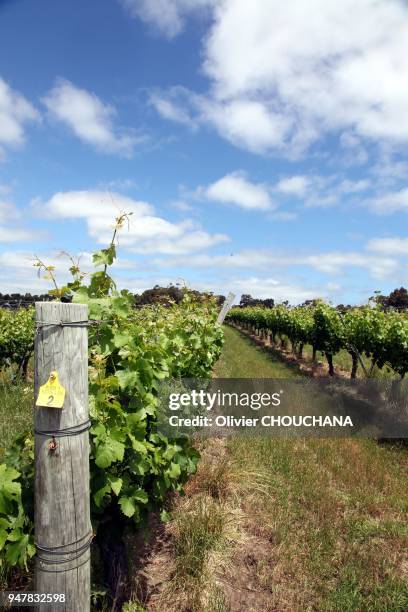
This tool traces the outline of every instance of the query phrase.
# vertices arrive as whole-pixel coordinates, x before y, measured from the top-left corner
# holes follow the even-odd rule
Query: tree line
[[[383,311],[392,310],[403,311],[408,310],[408,292],[405,287],[395,288],[389,295],[384,295],[377,291],[369,298],[369,302],[379,306]],[[272,298],[260,299],[254,298],[249,294],[242,294],[239,305],[239,307],[243,308],[261,306],[267,308],[274,308],[276,301]],[[356,307],[349,304],[348,305],[340,304],[335,307],[340,312],[345,312]],[[315,299],[311,299],[302,303],[301,306],[315,306],[321,300]],[[279,303],[288,308],[290,302],[287,300]]]
[[[133,298],[133,304],[135,308],[151,304],[160,304],[164,306],[174,304],[180,304],[183,299],[184,293],[180,287],[174,285],[170,285],[166,287],[155,285],[153,288],[145,290],[140,294],[134,293],[130,293]],[[14,293],[8,294],[0,293],[0,308],[14,310],[32,305],[36,302],[50,301],[56,298],[49,294]],[[220,295],[215,295],[210,292],[201,292],[197,290],[190,290],[190,295],[195,301],[200,302],[215,298],[218,306],[222,306],[226,296]],[[71,295],[64,295],[60,297],[62,302],[71,302]]]

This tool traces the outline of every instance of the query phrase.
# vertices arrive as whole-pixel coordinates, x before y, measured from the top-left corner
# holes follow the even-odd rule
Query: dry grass
[[[201,448],[203,457],[198,471],[188,484],[185,497],[175,498],[170,522],[165,526],[167,547],[157,552],[154,573],[162,576],[141,603],[146,610],[165,610],[169,612],[258,611],[269,610],[277,612],[324,611],[394,611],[408,609],[407,570],[407,500],[403,483],[407,483],[408,451],[361,440],[286,440],[230,438],[230,440],[208,439]]]
[[[157,548],[150,537],[147,543],[148,554],[133,578],[134,604],[143,605],[145,610],[165,610],[169,612],[214,612],[227,610],[224,591],[219,580],[219,573],[227,571],[233,551],[238,546],[244,546],[243,514],[235,494],[236,474],[232,472],[230,463],[227,458],[225,440],[213,439],[201,444],[202,456],[197,473],[187,484],[184,496],[178,496],[173,500],[172,517],[170,522],[162,526],[161,543]],[[144,589],[139,587],[144,581]]]
[[[234,494],[235,475],[226,456],[225,441],[221,439],[208,440],[202,448],[202,459],[197,473],[188,484],[185,497],[179,498],[168,529],[174,543],[172,577],[161,593],[156,603],[157,608],[178,611],[209,612],[215,610],[226,610],[224,593],[219,583],[218,574],[227,571],[232,552],[238,544],[243,545],[242,512]]]

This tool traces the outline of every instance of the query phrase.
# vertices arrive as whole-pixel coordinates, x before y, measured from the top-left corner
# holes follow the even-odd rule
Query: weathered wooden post
[[[35,591],[42,594],[62,595],[61,599],[65,599],[65,606],[44,602],[38,607],[41,611],[58,609],[74,612],[87,612],[90,608],[90,545],[92,537],[90,518],[89,460],[88,359],[88,309],[87,305],[52,302],[35,303],[37,327],[35,346],[35,534],[37,549],[35,573]],[[59,387],[58,383],[65,389],[65,394]],[[62,401],[62,408],[55,406]]]

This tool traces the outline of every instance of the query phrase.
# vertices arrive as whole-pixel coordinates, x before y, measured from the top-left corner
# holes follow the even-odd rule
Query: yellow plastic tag
[[[59,383],[57,371],[52,371],[47,382],[40,387],[38,397],[36,402],[36,406],[56,408],[62,408],[64,403],[65,395],[65,388]]]

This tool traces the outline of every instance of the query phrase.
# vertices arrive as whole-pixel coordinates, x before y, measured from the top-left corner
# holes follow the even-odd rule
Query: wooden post
[[[66,389],[63,409],[35,406],[35,535],[37,550],[35,573],[35,590],[41,594],[65,594],[65,606],[56,606],[52,603],[42,603],[39,607],[40,611],[65,610],[71,612],[87,612],[90,608],[90,543],[92,536],[90,516],[89,459],[88,360],[88,335],[87,331],[88,309],[87,305],[52,302],[35,303],[36,319],[38,327],[35,344],[35,401],[38,397],[39,387],[48,381],[51,372],[56,371],[61,385]]]

